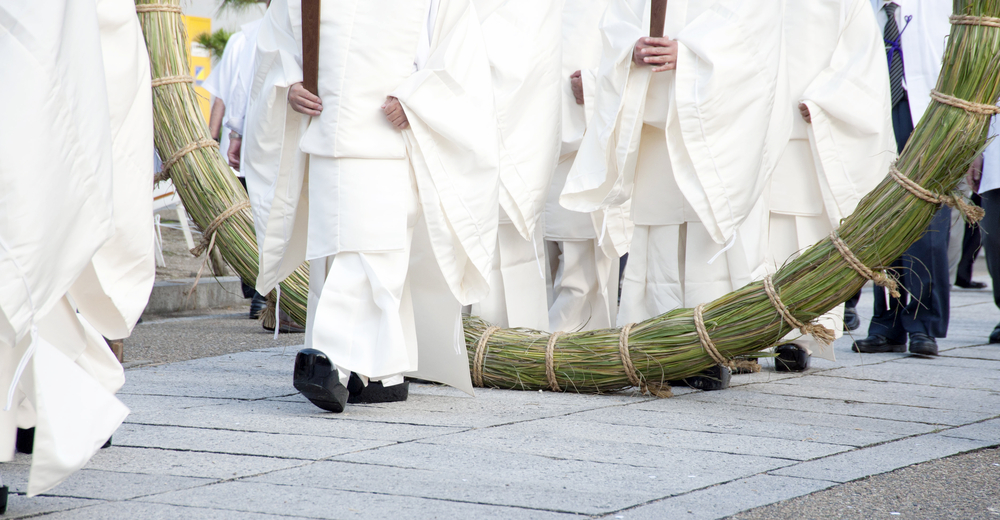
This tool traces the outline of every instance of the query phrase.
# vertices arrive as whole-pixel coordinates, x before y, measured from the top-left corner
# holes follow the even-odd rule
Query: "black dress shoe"
[[[974,289],[979,290],[987,288],[987,283],[976,281],[970,281],[955,282],[955,286],[966,289]]]
[[[861,324],[861,320],[857,314],[855,307],[849,307],[845,306],[844,315],[844,331],[851,331],[855,330],[859,328]]]
[[[369,381],[367,386],[363,383],[361,378],[356,374],[352,372],[350,379],[347,386],[349,393],[348,403],[353,404],[360,403],[367,404],[406,401],[408,397],[408,392],[409,382],[404,380],[403,383],[386,387],[379,381]]]
[[[112,438],[114,437],[109,437],[109,438],[101,447],[101,449],[106,449],[112,446]]]
[[[776,347],[775,352],[777,355],[775,359],[775,369],[779,372],[801,372],[807,370],[809,366],[810,354],[803,348],[794,344],[784,344]]]
[[[870,353],[906,352],[906,344],[897,342],[890,340],[884,336],[875,334],[863,339],[857,340],[853,343],[852,348],[853,352]]]
[[[8,496],[9,490],[8,486],[0,486],[0,515],[4,515],[6,513],[8,501]]]
[[[18,428],[16,434],[15,448],[17,452],[28,454],[33,454],[33,445],[35,430],[34,426],[33,428],[24,429]]]
[[[935,338],[923,333],[911,333],[909,341],[909,353],[926,356],[938,356],[938,347]]]
[[[297,354],[293,372],[293,387],[315,405],[322,409],[339,414],[344,411],[349,395],[348,389],[340,383],[338,371],[326,355],[316,349],[304,349]]]
[[[685,385],[695,389],[706,391],[720,390],[727,389],[730,385],[732,372],[728,367],[721,365],[714,365],[714,366],[694,376],[689,377],[679,381],[672,381],[668,384],[675,386]]]
[[[254,320],[258,319],[261,313],[266,307],[266,298],[258,293],[255,293],[252,298],[250,306],[249,318]]]
[[[992,344],[1000,343],[1000,324],[998,324],[993,330],[989,336],[989,343]]]

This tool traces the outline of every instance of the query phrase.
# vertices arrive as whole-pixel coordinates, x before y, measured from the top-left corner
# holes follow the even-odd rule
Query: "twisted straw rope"
[[[1000,107],[994,105],[971,102],[963,99],[948,95],[932,89],[929,96],[934,100],[947,105],[964,110],[971,113],[982,115],[993,115],[1000,114]]]
[[[182,10],[180,6],[165,4],[144,4],[136,6],[136,13],[163,12],[170,12],[178,14],[182,14]]]
[[[150,86],[154,88],[166,85],[181,83],[194,83],[194,78],[189,75],[177,75],[175,76],[167,76],[153,79]]]
[[[773,283],[772,275],[768,274],[763,281],[763,287],[771,303],[787,323],[798,329],[804,334],[810,334],[817,340],[826,345],[831,345],[836,338],[835,332],[820,324],[816,323],[803,323],[796,318],[782,301]]]
[[[974,25],[995,27],[1000,28],[1000,18],[992,17],[980,17],[968,15],[951,15],[948,20],[954,25]]]
[[[649,384],[642,379],[637,372],[631,358],[628,341],[631,330],[637,323],[629,323],[622,327],[619,337],[619,353],[628,379],[632,385],[638,388],[644,393],[648,393],[661,398],[666,398],[674,396],[673,395],[669,385],[664,383],[656,384]]]
[[[216,217],[208,226],[203,234],[201,242],[195,248],[191,249],[191,253],[195,256],[199,256],[207,249],[209,249],[214,240],[215,233],[220,225],[226,220],[244,209],[250,208],[250,202],[245,200],[229,208]]]
[[[702,347],[716,363],[726,365],[727,361],[716,348],[709,335],[704,323],[703,314],[705,304],[698,304],[694,310],[694,322]]]
[[[928,190],[902,173],[893,163],[889,169],[890,176],[902,187],[918,198],[932,204],[944,204],[957,210],[961,213],[967,222],[974,224],[978,222],[983,218],[985,214],[983,209],[965,201],[964,197],[952,195],[941,195]]]
[[[473,384],[478,387],[483,387],[483,373],[484,359],[488,343],[490,336],[502,328],[495,326],[489,326],[485,331],[477,343],[474,359],[473,368]]]
[[[898,283],[883,272],[875,272],[870,269],[856,257],[843,240],[833,231],[830,235],[831,242],[852,269],[864,278],[871,281],[877,285],[884,287],[888,290],[891,296],[898,298],[901,296],[898,287]]]
[[[554,363],[554,350],[557,338],[565,333],[558,331],[551,334],[546,347],[545,362],[546,377],[550,388],[553,391],[560,392],[561,390],[556,379]]]
[[[170,178],[169,170],[182,158],[187,154],[193,151],[201,148],[212,147],[218,148],[219,143],[211,139],[203,139],[190,143],[179,150],[169,157],[167,161],[163,163],[161,171],[157,173],[154,179],[154,184]]]

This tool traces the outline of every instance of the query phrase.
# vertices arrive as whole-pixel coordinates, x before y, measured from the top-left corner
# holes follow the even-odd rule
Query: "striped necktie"
[[[903,56],[900,41],[900,33],[895,17],[895,13],[899,6],[893,2],[887,2],[884,7],[887,19],[884,29],[884,41],[887,54],[889,71],[892,106],[896,105],[906,95],[903,86],[904,71]]]

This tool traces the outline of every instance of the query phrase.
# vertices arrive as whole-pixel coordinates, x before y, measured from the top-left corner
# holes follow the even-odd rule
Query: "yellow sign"
[[[199,106],[207,124],[210,117],[210,93],[201,86],[208,77],[211,71],[211,58],[209,50],[194,41],[200,34],[211,33],[211,20],[208,18],[189,16],[184,15],[187,37],[187,49],[190,60],[190,72],[195,81],[195,91],[198,96]]]

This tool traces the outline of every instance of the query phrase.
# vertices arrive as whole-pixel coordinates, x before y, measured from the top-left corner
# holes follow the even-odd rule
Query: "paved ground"
[[[1000,316],[987,291],[954,291],[950,337],[940,342],[943,356],[932,360],[900,354],[860,355],[849,352],[850,337],[837,342],[838,363],[817,360],[806,374],[777,374],[767,365],[761,374],[736,376],[731,390],[708,393],[677,389],[675,399],[657,400],[625,394],[599,396],[484,390],[474,399],[448,388],[414,384],[409,402],[352,407],[342,415],[323,413],[296,394],[289,384],[294,347],[271,346],[254,323],[236,318],[148,322],[136,329],[138,346],[191,350],[179,359],[233,346],[231,334],[209,335],[222,322],[242,331],[248,351],[129,369],[121,398],[133,412],[114,437],[115,446],[97,453],[89,465],[44,497],[12,496],[9,518],[44,514],[44,518],[166,518],[217,519],[410,517],[415,518],[718,518],[740,513],[739,518],[938,518],[993,518],[1000,509],[996,450],[979,450],[1000,444],[1000,346],[982,345]],[[23,455],[0,470],[15,492],[24,492],[30,458]]]

